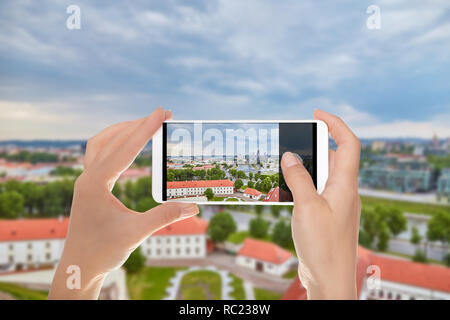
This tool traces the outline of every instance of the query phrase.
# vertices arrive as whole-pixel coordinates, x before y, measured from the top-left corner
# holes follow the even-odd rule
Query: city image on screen
[[[312,123],[278,123],[230,122],[214,123],[208,122],[174,123],[170,122],[164,124],[164,142],[165,146],[163,154],[165,161],[163,179],[163,196],[165,201],[180,201],[203,202],[211,201],[264,203],[271,202],[287,202],[292,201],[292,197],[282,177],[280,166],[280,159],[282,154],[287,151],[294,152],[300,156],[305,166],[313,177],[315,173],[314,156],[314,129]]]

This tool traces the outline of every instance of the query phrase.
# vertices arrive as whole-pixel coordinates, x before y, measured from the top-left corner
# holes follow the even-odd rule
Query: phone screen
[[[280,162],[283,153],[289,151],[299,156],[303,164],[310,174],[317,188],[317,161],[316,157],[317,149],[317,123],[270,122],[168,122],[163,124],[163,201],[214,202],[251,202],[255,204],[267,202],[293,202],[292,195],[283,178]]]

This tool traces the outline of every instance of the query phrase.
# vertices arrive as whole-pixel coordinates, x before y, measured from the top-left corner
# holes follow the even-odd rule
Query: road
[[[445,205],[447,203],[437,202],[437,198],[435,193],[417,193],[413,194],[403,193],[398,193],[390,191],[385,191],[368,189],[364,188],[359,188],[359,194],[363,196],[367,196],[380,198],[394,200],[406,201],[420,203],[443,204]]]

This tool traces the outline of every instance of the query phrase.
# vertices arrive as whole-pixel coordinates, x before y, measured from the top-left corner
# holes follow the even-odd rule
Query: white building
[[[69,218],[52,218],[50,219],[28,219],[6,220],[0,220],[0,272],[5,271],[23,270],[34,267],[45,266],[54,266],[59,260],[61,256],[68,227]]]
[[[262,194],[261,192],[255,189],[251,188],[246,188],[243,195],[244,197],[255,200],[259,200],[261,198]]]
[[[365,248],[359,247],[356,278],[359,299],[366,300],[450,300],[450,268],[443,266],[434,265],[412,262],[408,260],[390,257],[385,255],[378,255]],[[283,299],[290,300],[302,300],[307,298],[307,294],[305,289],[297,277],[283,297]],[[371,281],[375,279],[379,279],[379,281]]]
[[[212,248],[212,244],[207,237],[207,232],[208,222],[198,217],[191,217],[171,224],[159,230],[141,244],[142,253],[148,258],[155,259],[164,259],[197,258],[205,258],[208,252],[208,248]]]
[[[245,267],[250,268],[258,272],[263,272],[274,275],[281,276],[288,271],[296,267],[297,261],[290,252],[273,243],[263,241],[250,238],[247,238],[238,252],[235,260],[236,264]]]
[[[223,180],[212,180],[190,181],[179,181],[167,182],[167,198],[193,197],[194,196],[204,195],[205,192],[209,187],[215,195],[221,196],[232,195],[234,192],[234,183],[229,180],[225,179]]]

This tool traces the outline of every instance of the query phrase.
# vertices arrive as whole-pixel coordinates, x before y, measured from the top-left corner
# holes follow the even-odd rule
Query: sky
[[[232,156],[237,155],[241,157],[247,155],[256,156],[258,151],[262,155],[279,155],[279,128],[278,123],[177,123],[167,123],[167,154],[173,157],[186,156],[186,157],[195,156]]]
[[[450,137],[450,0],[335,0],[325,1],[303,0],[207,0],[185,1],[163,0],[157,1],[5,0],[0,2],[0,139],[86,139],[110,124],[145,116],[159,105],[171,109],[175,119],[246,120],[311,119],[314,108],[320,108],[341,116],[361,138],[390,137],[415,137],[430,138],[435,133],[440,137]],[[81,14],[81,30],[70,30],[66,27],[67,7],[72,4],[79,5]],[[366,11],[370,5],[377,5],[381,11],[381,29],[367,29],[366,21],[370,15]]]

